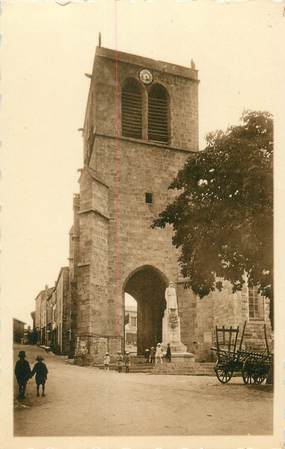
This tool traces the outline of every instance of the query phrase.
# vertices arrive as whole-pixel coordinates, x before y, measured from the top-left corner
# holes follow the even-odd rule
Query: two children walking
[[[16,363],[14,372],[17,380],[19,390],[18,395],[18,400],[23,400],[25,397],[26,387],[29,380],[35,375],[36,386],[37,392],[37,396],[39,396],[40,385],[42,388],[42,396],[45,396],[45,385],[47,378],[48,370],[41,356],[37,356],[35,365],[31,371],[29,362],[26,360],[26,356],[25,351],[20,351],[18,355],[19,360]]]
[[[129,373],[130,363],[130,357],[129,352],[125,352],[123,356],[122,351],[118,351],[117,354],[117,366],[118,372],[122,372],[123,366],[125,367],[125,372],[128,373]]]

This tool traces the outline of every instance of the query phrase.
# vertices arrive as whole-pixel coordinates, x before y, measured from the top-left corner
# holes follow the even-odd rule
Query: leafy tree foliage
[[[264,112],[245,111],[241,118],[240,125],[230,127],[224,132],[220,130],[207,135],[206,148],[189,159],[168,188],[178,190],[176,198],[159,216],[153,223],[153,227],[163,228],[167,225],[172,225],[174,230],[173,243],[176,247],[181,249],[180,261],[182,274],[190,279],[188,284],[201,298],[216,288],[221,289],[223,284],[216,278],[223,278],[232,282],[233,291],[241,290],[245,282],[245,272],[249,286],[258,285],[260,293],[272,299],[273,294],[273,122],[271,114]]]

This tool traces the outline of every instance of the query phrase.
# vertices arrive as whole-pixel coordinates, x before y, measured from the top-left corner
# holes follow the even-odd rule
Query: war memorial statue
[[[180,321],[177,298],[176,290],[173,282],[171,280],[168,286],[165,291],[166,306],[163,317],[163,348],[166,349],[167,345],[170,344],[173,360],[178,361],[183,361],[186,359],[191,359],[191,361],[194,361],[194,355],[188,352],[186,346],[181,342]]]

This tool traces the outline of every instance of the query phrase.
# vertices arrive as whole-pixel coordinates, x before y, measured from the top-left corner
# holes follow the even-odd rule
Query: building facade
[[[48,288],[46,285],[45,289],[38,294],[35,300],[36,304],[35,311],[35,328],[38,334],[38,344],[50,347],[55,353],[64,354],[69,354],[70,349],[71,331],[71,324],[70,319],[71,315],[70,300],[70,292],[69,267],[62,267],[60,271],[54,287]]]
[[[173,198],[175,194],[167,188],[186,160],[198,151],[198,73],[193,62],[190,68],[98,47],[96,53],[91,79],[83,133],[84,143],[84,164],[79,181],[81,194],[74,196],[74,223],[70,234],[71,248],[70,260],[73,279],[73,302],[74,309],[73,334],[75,338],[75,354],[83,348],[87,350],[91,360],[99,360],[106,351],[113,352],[124,348],[125,342],[124,323],[124,296],[127,292],[137,300],[137,353],[143,353],[144,349],[153,346],[162,339],[162,318],[165,307],[164,291],[171,280],[176,286],[181,324],[181,338],[189,351],[194,353],[197,360],[210,360],[215,326],[220,324],[241,325],[248,320],[246,338],[252,345],[260,343],[265,322],[270,335],[270,326],[267,301],[254,293],[254,300],[246,288],[240,293],[232,294],[231,286],[225,282],[222,292],[216,291],[201,300],[190,290],[184,288],[185,279],[181,278],[178,263],[178,253],[172,244],[172,231],[170,227],[163,229],[151,229],[152,222]],[[258,304],[258,310],[263,310],[263,315],[255,316],[256,306],[249,306],[249,300]]]
[[[171,280],[176,286],[181,330],[181,340],[196,359],[202,361],[211,360],[216,325],[241,326],[247,321],[245,341],[249,348],[259,348],[265,345],[263,334],[265,324],[269,337],[271,333],[268,300],[259,296],[256,290],[246,288],[233,295],[230,283],[224,282],[222,291],[216,291],[201,300],[184,286],[186,280],[181,277],[178,262],[179,253],[172,244],[172,230],[169,226],[164,229],[152,229],[152,222],[174,197],[175,193],[168,190],[168,186],[188,159],[198,152],[198,73],[192,61],[190,68],[104,48],[97,47],[90,83],[83,133],[84,149],[84,162],[79,181],[80,193],[73,196],[74,220],[69,235],[69,267],[62,274],[56,285],[50,302],[54,308],[52,326],[53,337],[63,352],[67,349],[76,357],[83,353],[90,362],[101,361],[106,351],[112,354],[126,349],[124,294],[129,293],[137,301],[137,316],[136,339],[138,354],[162,341],[162,319],[165,307],[165,290]],[[46,334],[43,327],[46,295],[36,305],[36,319],[40,316],[41,333]]]
[[[137,354],[137,306],[125,305],[125,350],[133,354]]]
[[[49,291],[48,293],[48,288],[46,285],[45,289],[39,292],[35,299],[35,323],[36,329],[38,336],[38,343],[44,345],[46,345],[47,341],[47,334],[46,330],[47,326],[47,319],[46,321],[47,316],[46,309],[47,297],[50,293]]]
[[[70,350],[70,342],[71,334],[70,327],[71,329],[70,316],[71,311],[70,308],[70,302],[69,279],[69,267],[63,267],[60,271],[59,275],[55,284],[53,299],[53,329],[55,338],[54,340],[54,344],[58,352],[62,354],[68,354]]]

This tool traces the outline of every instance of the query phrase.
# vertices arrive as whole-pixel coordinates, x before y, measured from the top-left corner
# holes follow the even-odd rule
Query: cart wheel
[[[259,366],[253,363],[247,362],[245,361],[243,365],[242,372],[242,377],[245,384],[260,384],[266,379],[267,375],[262,369],[261,371]]]
[[[222,383],[227,383],[231,379],[234,371],[224,366],[220,366],[217,361],[214,369],[218,380]]]
[[[254,384],[254,377],[252,371],[251,372],[249,365],[247,368],[244,364],[242,371],[242,377],[245,384]]]
[[[254,374],[254,384],[261,384],[263,383],[267,376],[268,375],[262,374]]]

